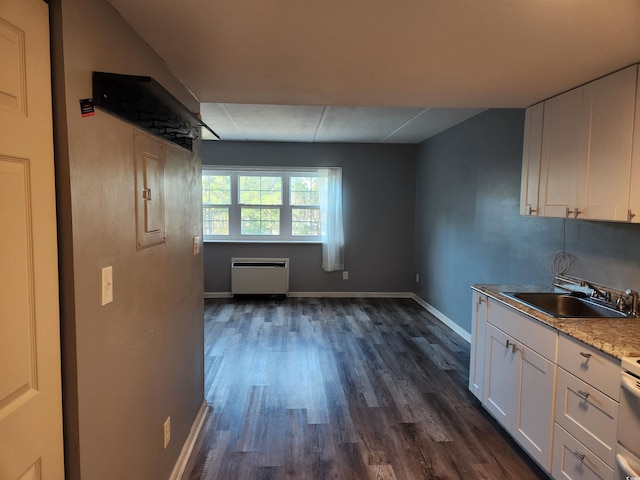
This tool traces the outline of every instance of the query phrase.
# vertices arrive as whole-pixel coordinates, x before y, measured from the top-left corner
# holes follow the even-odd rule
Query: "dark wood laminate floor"
[[[394,299],[214,299],[205,302],[205,337],[206,397],[211,409],[183,479],[257,479],[377,479],[381,480],[444,479],[539,479],[547,477],[532,464],[480,406],[467,389],[469,345],[412,300]]]

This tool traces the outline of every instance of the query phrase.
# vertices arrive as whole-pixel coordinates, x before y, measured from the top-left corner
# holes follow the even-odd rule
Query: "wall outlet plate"
[[[171,436],[170,431],[170,422],[171,420],[169,415],[165,421],[163,425],[163,440],[164,448],[166,449],[170,441]]]
[[[113,301],[113,270],[112,266],[102,268],[101,274],[101,306],[105,306]]]
[[[198,235],[193,237],[193,255],[195,256],[199,254],[200,252],[201,247],[200,236]]]

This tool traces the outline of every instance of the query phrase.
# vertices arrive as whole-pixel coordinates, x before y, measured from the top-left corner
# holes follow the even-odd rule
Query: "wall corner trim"
[[[456,323],[441,312],[425,301],[420,297],[417,294],[413,293],[410,298],[411,298],[448,327],[469,343],[471,343],[471,334],[465,330]]]
[[[180,454],[169,479],[170,480],[181,480],[198,438],[203,426],[208,413],[210,409],[204,399],[197,413],[188,435],[186,439]]]

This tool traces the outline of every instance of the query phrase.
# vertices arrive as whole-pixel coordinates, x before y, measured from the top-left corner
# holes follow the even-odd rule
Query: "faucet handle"
[[[630,297],[630,301],[624,300],[628,302],[627,305],[631,307],[631,315],[634,316],[638,316],[638,309],[639,305],[638,304],[640,296],[640,294],[636,291],[629,289],[628,288],[625,292],[626,296]]]

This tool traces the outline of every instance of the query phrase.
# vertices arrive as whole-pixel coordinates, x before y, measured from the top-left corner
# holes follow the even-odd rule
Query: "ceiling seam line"
[[[313,141],[315,144],[317,141],[317,136],[321,126],[325,117],[326,111],[328,107],[323,105],[323,109],[317,124],[316,127],[314,134]]]
[[[380,140],[379,143],[382,143],[387,139],[412,122],[420,116],[424,114],[426,112],[431,109],[431,107],[427,107],[405,122],[387,135]]]
[[[225,110],[231,119],[233,123],[238,130],[242,135],[243,136],[245,141],[248,141],[248,138],[246,134],[237,121],[231,110],[229,109],[228,104],[224,103],[222,104]]]

